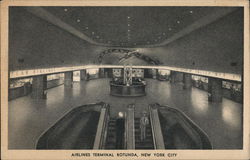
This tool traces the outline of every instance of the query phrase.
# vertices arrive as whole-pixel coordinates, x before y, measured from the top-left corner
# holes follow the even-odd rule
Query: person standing
[[[143,115],[140,119],[140,133],[141,131],[140,137],[142,142],[145,141],[146,137],[146,133],[147,125],[149,124],[149,120],[147,114],[146,110],[145,112],[144,110]]]

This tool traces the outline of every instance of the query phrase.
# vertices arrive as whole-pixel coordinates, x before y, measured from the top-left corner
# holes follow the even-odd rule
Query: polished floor
[[[146,89],[147,95],[142,97],[132,98],[126,97],[114,97],[109,94],[109,79],[95,79],[95,80],[79,82],[75,82],[72,89],[67,89],[62,85],[48,90],[47,96],[48,96],[47,100],[36,100],[32,99],[28,96],[9,101],[9,149],[34,149],[39,136],[59,119],[73,108],[88,103],[94,103],[102,101],[110,104],[111,108],[111,116],[116,116],[119,111],[125,111],[128,104],[135,103],[136,117],[140,116],[142,111],[147,109],[149,103],[157,103],[171,107],[177,108],[182,111],[188,116],[207,133],[213,145],[214,149],[242,149],[242,117],[243,105],[224,98],[222,103],[212,103],[207,101],[207,93],[196,88],[192,88],[191,90],[183,90],[181,83],[171,84],[169,82],[150,79],[146,79],[147,83],[147,87]]]

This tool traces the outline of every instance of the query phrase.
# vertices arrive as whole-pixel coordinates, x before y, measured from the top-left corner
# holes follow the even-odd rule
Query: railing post
[[[165,149],[164,139],[163,136],[160,123],[158,112],[158,110],[156,106],[149,106],[150,119],[152,131],[154,145],[155,149]]]

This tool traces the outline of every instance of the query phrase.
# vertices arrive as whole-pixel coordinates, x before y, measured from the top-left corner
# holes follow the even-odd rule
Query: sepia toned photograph
[[[5,84],[6,89],[1,89],[1,93],[6,93],[1,102],[1,113],[3,118],[3,107],[5,121],[1,120],[2,132],[2,145],[6,150],[6,156],[2,159],[8,159],[10,153],[15,151],[20,155],[24,150],[35,156],[37,152],[49,153],[53,150],[57,154],[56,159],[84,159],[141,158],[146,159],[173,158],[185,159],[186,157],[179,156],[181,152],[195,153],[201,151],[212,153],[216,151],[238,151],[243,154],[239,159],[248,158],[249,141],[249,121],[249,102],[247,93],[249,89],[249,61],[244,60],[250,55],[246,35],[248,31],[249,18],[245,20],[249,5],[209,5],[119,5],[101,5],[97,3],[93,5],[57,4],[35,3],[31,5],[17,3],[17,5],[9,4],[2,13],[7,14],[5,23],[0,24],[6,27],[5,37],[0,41],[6,48],[1,51],[1,58],[5,57],[7,70],[1,69],[1,84]],[[30,159],[37,159],[33,156],[23,155],[12,159],[21,159],[26,156]],[[69,155],[59,157],[62,152]]]

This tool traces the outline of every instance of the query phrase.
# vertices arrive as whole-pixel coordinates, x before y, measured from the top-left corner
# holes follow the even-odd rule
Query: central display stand
[[[128,97],[141,96],[145,96],[146,94],[145,90],[146,84],[147,83],[139,78],[137,78],[133,80],[132,71],[132,67],[126,67],[125,65],[124,70],[123,79],[116,78],[112,81],[110,83],[110,94],[114,96],[123,96]]]

